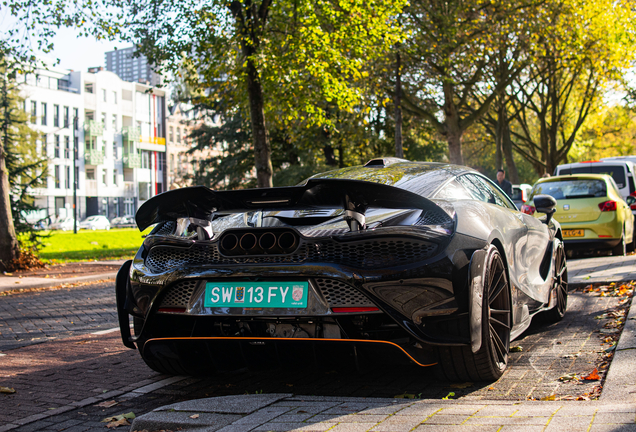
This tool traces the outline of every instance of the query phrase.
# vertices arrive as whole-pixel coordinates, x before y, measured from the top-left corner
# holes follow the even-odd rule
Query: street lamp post
[[[78,116],[74,116],[73,121],[73,186],[73,210],[74,230],[74,234],[77,234],[77,190],[78,186],[77,171],[77,163],[78,151],[77,140]]]

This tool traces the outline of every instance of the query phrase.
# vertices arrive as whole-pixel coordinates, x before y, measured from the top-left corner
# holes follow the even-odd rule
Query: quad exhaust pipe
[[[299,243],[299,238],[297,234],[290,230],[284,229],[262,230],[233,230],[222,235],[219,244],[219,249],[222,254],[231,256],[240,255],[277,254],[285,254],[293,252],[297,247]]]

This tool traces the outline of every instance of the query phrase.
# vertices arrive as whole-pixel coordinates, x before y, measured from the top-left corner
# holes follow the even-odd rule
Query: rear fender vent
[[[320,278],[315,280],[317,288],[320,290],[331,308],[336,307],[371,307],[375,306],[367,297],[358,290],[352,286],[343,282],[337,280]]]
[[[176,307],[183,308],[187,308],[190,300],[195,290],[199,284],[200,280],[183,280],[170,287],[168,292],[160,304],[160,308],[172,308]]]

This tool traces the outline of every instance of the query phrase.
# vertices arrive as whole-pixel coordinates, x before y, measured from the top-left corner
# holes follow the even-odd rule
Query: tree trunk
[[[497,151],[499,158],[497,161],[497,168],[503,168],[503,156],[505,156],[506,170],[507,178],[514,184],[519,184],[519,177],[517,168],[513,158],[512,143],[510,131],[510,122],[506,105],[504,100],[500,100],[500,103],[498,109],[497,130],[497,135],[496,139],[498,147]]]
[[[402,96],[401,73],[401,60],[399,52],[396,55],[396,75],[395,98],[394,106],[395,104],[395,156],[399,158],[404,158],[402,131],[402,117],[401,102]]]
[[[255,160],[255,164],[257,179],[257,187],[273,187],[272,178],[273,170],[271,160],[271,148],[264,115],[264,102],[262,89],[259,74],[252,58],[248,57],[246,61],[247,65],[247,86],[249,98],[250,112]]]
[[[7,167],[6,166],[6,154],[5,149],[8,144],[9,136],[9,125],[11,121],[10,114],[6,77],[3,77],[2,102],[3,113],[2,126],[2,143],[0,143],[0,271],[6,271],[11,270],[10,266],[12,261],[18,258],[20,253],[19,247],[13,222],[10,195],[10,190]]]
[[[462,142],[462,138],[463,132],[460,126],[460,116],[454,101],[454,91],[453,84],[448,82],[443,84],[444,98],[445,96],[444,110],[446,131],[446,135],[449,151],[449,160],[451,164],[463,165]]]
[[[503,168],[503,137],[504,121],[503,117],[505,114],[501,111],[505,111],[505,105],[502,100],[502,97],[500,96],[497,101],[497,119],[495,127],[495,168],[498,170]]]

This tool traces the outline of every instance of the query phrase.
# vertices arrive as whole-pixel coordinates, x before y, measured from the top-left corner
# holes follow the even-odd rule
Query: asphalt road
[[[360,370],[351,369],[315,371],[307,368],[253,372],[243,370],[204,378],[179,378],[169,380],[147,368],[136,351],[123,348],[117,331],[104,334],[92,334],[116,326],[114,286],[108,283],[56,290],[16,294],[0,297],[0,385],[15,388],[15,394],[0,394],[0,432],[20,426],[15,430],[104,430],[103,418],[132,411],[138,416],[159,406],[183,400],[232,394],[285,393],[340,396],[444,398],[524,400],[530,398],[582,396],[594,393],[599,382],[563,382],[558,379],[568,373],[587,374],[597,367],[604,374],[603,339],[608,335],[599,333],[605,322],[595,318],[619,305],[619,298],[594,296],[580,292],[571,293],[567,317],[558,324],[537,323],[511,345],[521,347],[521,351],[511,353],[510,367],[500,380],[493,384],[475,383],[452,384],[439,378],[440,374],[436,367],[423,369],[412,366],[373,366]],[[118,405],[108,408],[95,406],[101,401],[115,400]]]

